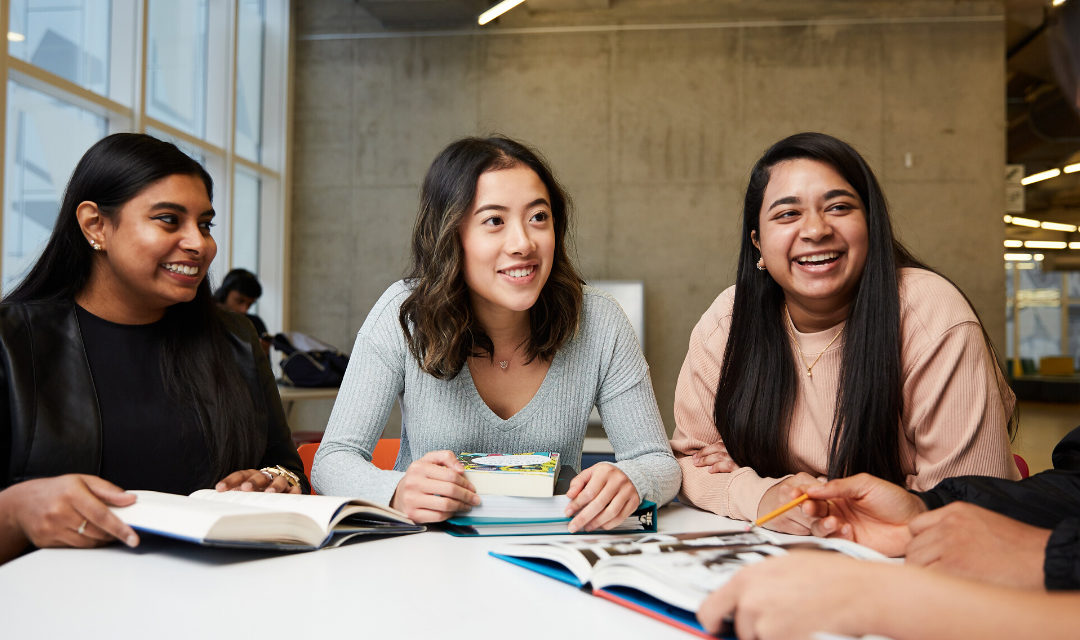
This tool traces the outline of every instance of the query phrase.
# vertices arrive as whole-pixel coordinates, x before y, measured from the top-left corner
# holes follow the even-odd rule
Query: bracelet
[[[280,465],[278,465],[271,467],[265,467],[259,470],[262,472],[276,476],[285,477],[290,487],[295,487],[300,486],[299,478],[296,474]]]

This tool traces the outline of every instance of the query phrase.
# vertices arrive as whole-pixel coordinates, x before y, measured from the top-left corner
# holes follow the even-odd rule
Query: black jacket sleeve
[[[946,479],[930,490],[916,494],[933,510],[957,500],[977,505],[1034,526],[1053,529],[1067,519],[1080,517],[1080,426],[1068,434],[1055,448],[1053,455],[1055,469],[1044,471],[1022,480],[1016,481],[980,476],[965,476]]]
[[[1080,589],[1080,518],[1071,518],[1062,521],[1053,531],[1047,543],[1044,565],[1045,585],[1048,590],[1075,590]]]

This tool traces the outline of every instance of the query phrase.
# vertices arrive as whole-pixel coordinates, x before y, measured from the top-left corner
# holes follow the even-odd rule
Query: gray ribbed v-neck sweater
[[[376,303],[358,333],[350,363],[315,460],[312,479],[317,492],[327,495],[350,495],[388,505],[407,466],[431,450],[507,453],[534,451],[559,451],[562,463],[580,471],[581,452],[591,408],[597,407],[616,456],[618,467],[631,479],[641,498],[664,504],[674,497],[680,485],[680,470],[671,452],[656,403],[647,364],[625,314],[610,295],[586,286],[580,329],[554,357],[545,378],[531,402],[506,421],[491,411],[477,392],[467,365],[454,379],[440,380],[422,371],[408,349],[398,321],[398,310],[410,291],[402,280],[390,287]],[[380,436],[396,398],[401,403],[402,423],[401,448],[394,470],[380,470],[370,463],[371,453]]]

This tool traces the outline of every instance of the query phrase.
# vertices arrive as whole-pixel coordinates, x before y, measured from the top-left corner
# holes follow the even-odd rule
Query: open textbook
[[[846,540],[787,535],[759,529],[749,532],[740,531],[641,535],[560,540],[547,542],[503,545],[489,552],[493,556],[557,579],[700,636],[709,637],[696,620],[695,612],[709,593],[726,583],[743,566],[797,549],[828,550],[867,560],[886,560],[885,555]]]
[[[136,502],[131,506],[109,508],[123,521],[137,530],[212,546],[293,550],[309,550],[338,545],[360,536],[390,535],[423,531],[425,527],[415,524],[399,511],[358,499],[315,495],[252,492],[201,490],[187,496],[150,491],[135,490]]]

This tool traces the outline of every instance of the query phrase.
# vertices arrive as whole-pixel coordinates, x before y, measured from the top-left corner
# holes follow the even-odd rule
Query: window
[[[0,60],[2,103],[6,102],[2,191],[2,255],[0,281],[3,293],[11,290],[33,263],[50,234],[66,183],[79,157],[99,138],[118,131],[142,131],[173,143],[204,165],[215,181],[214,205],[219,219],[214,233],[220,249],[210,272],[219,278],[234,266],[257,272],[265,288],[259,311],[275,330],[283,327],[285,269],[278,259],[283,249],[284,151],[287,130],[289,2],[276,0],[12,0],[7,4],[8,53]]]

